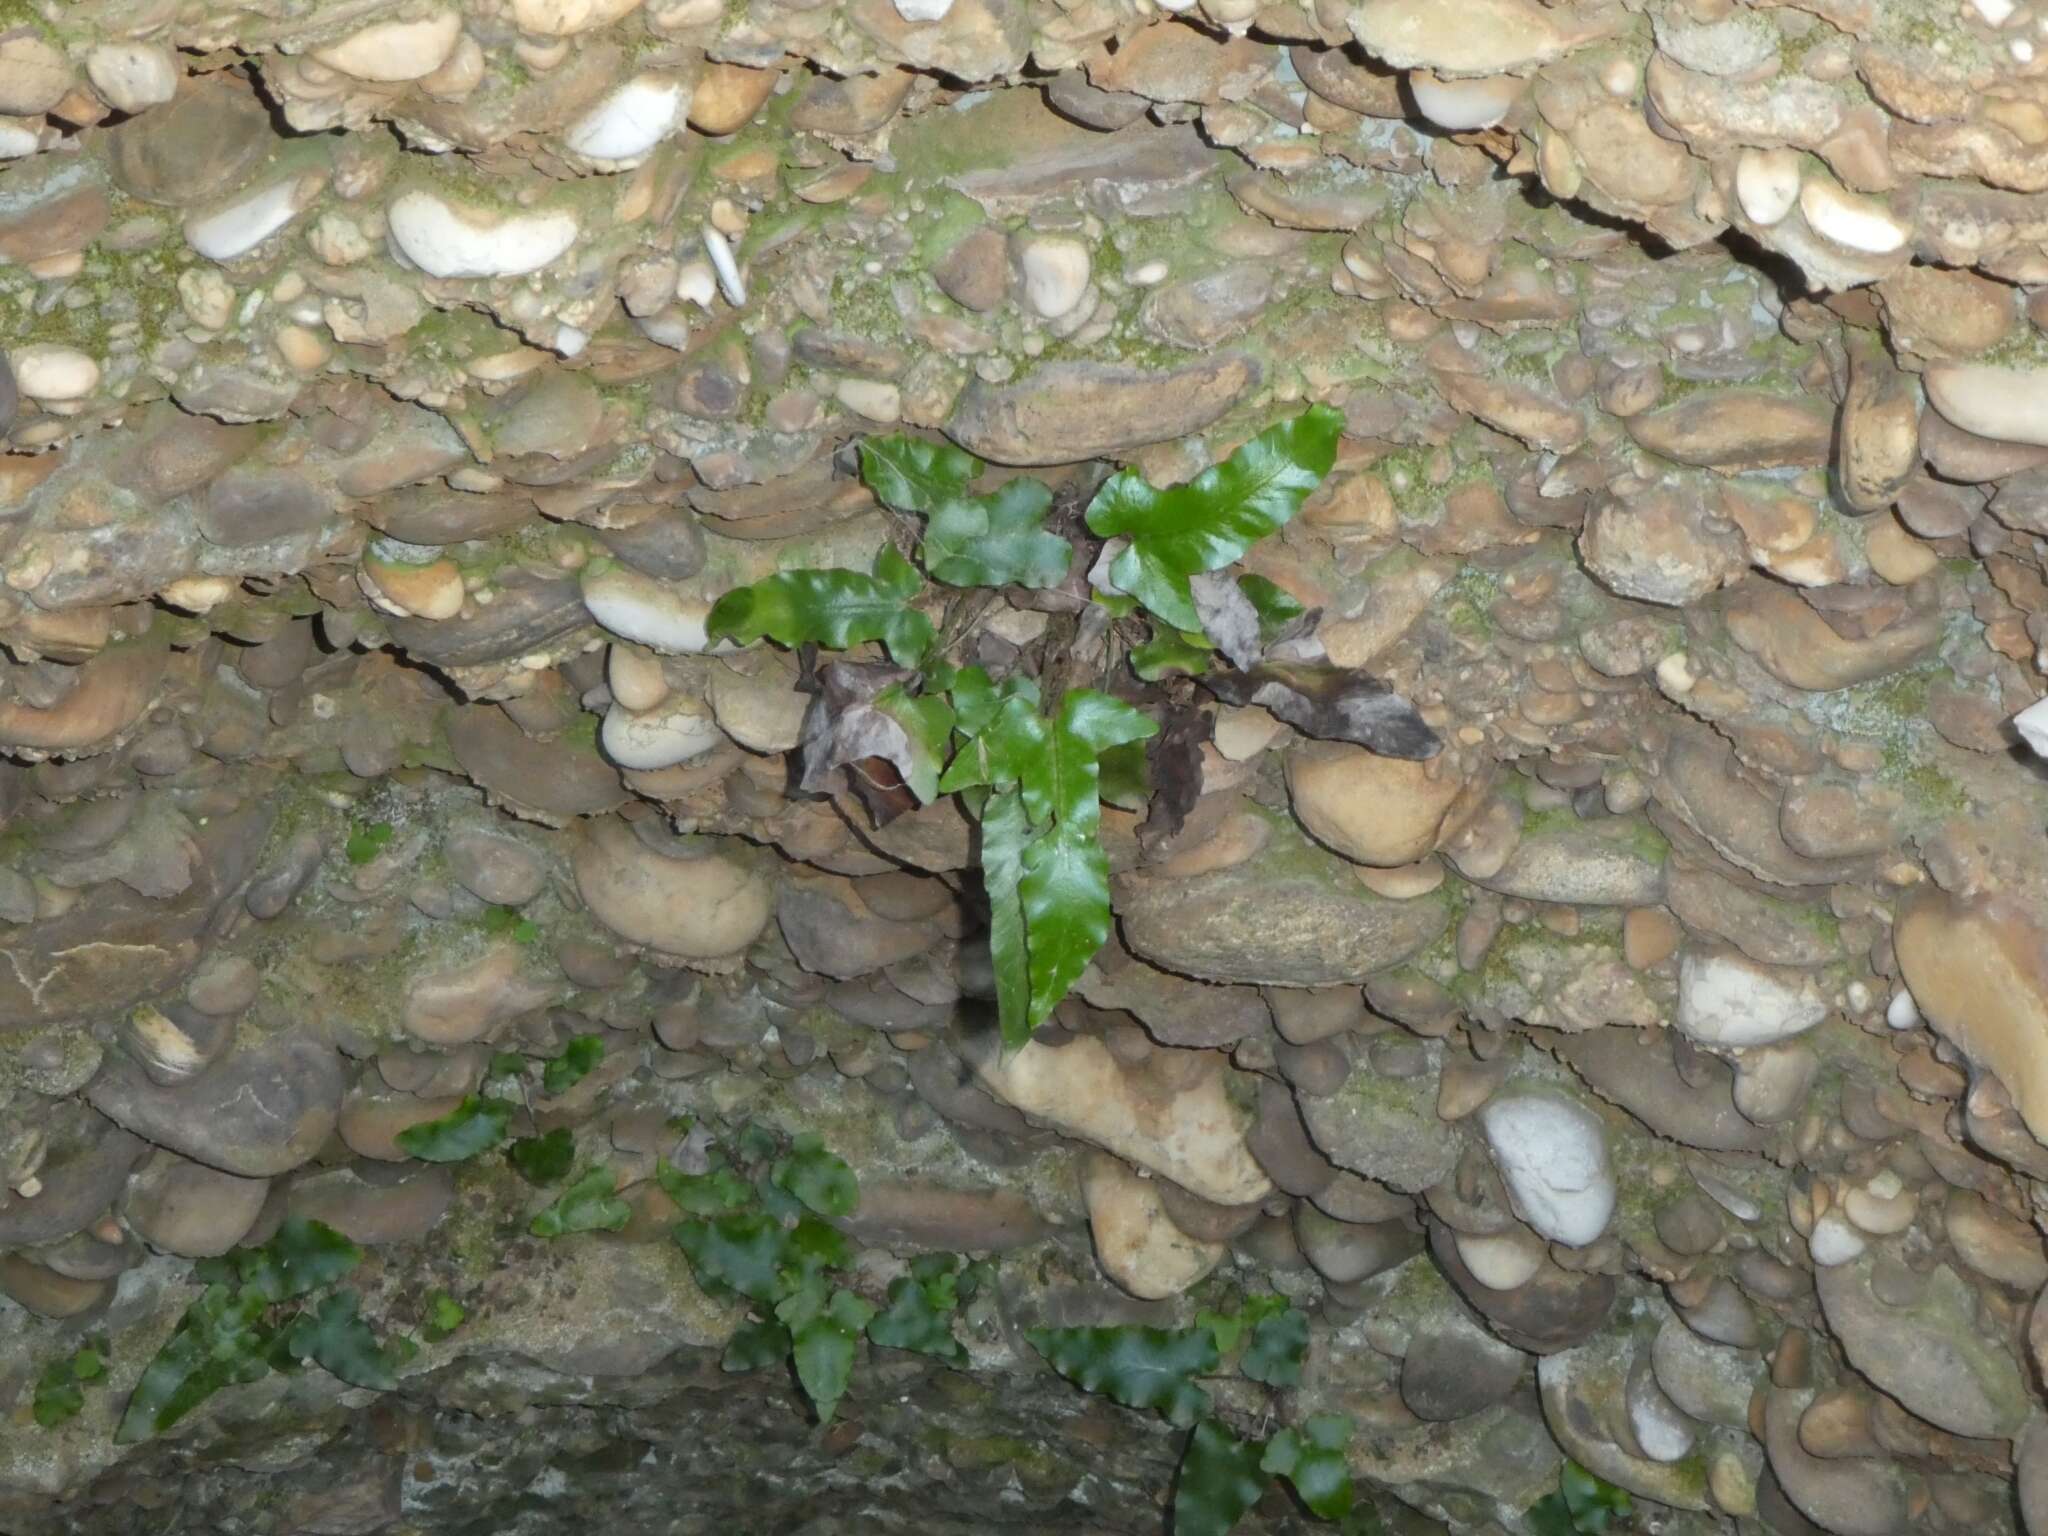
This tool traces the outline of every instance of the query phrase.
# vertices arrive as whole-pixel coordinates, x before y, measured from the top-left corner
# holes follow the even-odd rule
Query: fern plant
[[[886,544],[870,569],[787,570],[723,594],[708,616],[709,636],[837,651],[879,643],[891,661],[834,661],[818,669],[799,744],[799,785],[811,791],[846,782],[879,821],[953,793],[977,821],[1000,1030],[1006,1047],[1021,1047],[1067,994],[1111,931],[1109,865],[1100,837],[1101,802],[1155,803],[1147,827],[1171,835],[1198,782],[1200,730],[1161,731],[1165,718],[1200,719],[1162,684],[1189,677],[1229,703],[1260,703],[1300,730],[1411,758],[1432,755],[1438,742],[1406,701],[1363,672],[1328,665],[1308,635],[1315,616],[1267,579],[1225,573],[1257,541],[1287,524],[1333,466],[1342,416],[1319,404],[1270,428],[1188,483],[1161,490],[1128,467],[1101,484],[1078,521],[1060,518],[1052,489],[1025,477],[976,493],[985,465],[956,446],[899,435],[866,439],[859,447],[862,479],[884,505],[924,519],[916,552],[930,589],[901,549]],[[945,595],[945,589],[1009,588],[1044,594],[1037,606],[1061,612],[1034,653],[994,673],[968,656],[992,596]]]

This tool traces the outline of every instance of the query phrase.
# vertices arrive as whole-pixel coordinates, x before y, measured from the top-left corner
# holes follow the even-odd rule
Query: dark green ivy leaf
[[[747,1203],[751,1195],[751,1187],[730,1169],[722,1166],[714,1167],[701,1174],[684,1174],[664,1159],[657,1164],[657,1178],[662,1188],[681,1209],[699,1216],[711,1216],[738,1209]]]
[[[701,1282],[708,1280],[764,1305],[772,1305],[782,1292],[779,1272],[787,1239],[783,1228],[763,1211],[742,1209],[714,1217],[688,1220],[678,1223],[674,1235]]]
[[[1351,1421],[1343,1415],[1324,1414],[1310,1417],[1299,1432],[1286,1427],[1276,1432],[1268,1443],[1260,1467],[1268,1474],[1287,1477],[1311,1512],[1326,1520],[1341,1520],[1351,1509],[1354,1491],[1344,1451],[1353,1429]]]
[[[1540,1499],[1524,1513],[1524,1518],[1533,1536],[1580,1536],[1572,1515],[1561,1493],[1553,1492]]]
[[[893,434],[867,437],[858,444],[862,482],[885,504],[905,511],[929,513],[944,501],[961,496],[984,467],[979,460],[948,442]]]
[[[513,1107],[506,1101],[472,1095],[467,1095],[449,1115],[408,1127],[396,1134],[395,1142],[407,1155],[426,1161],[440,1163],[464,1161],[500,1144],[505,1138]]]
[[[819,1307],[810,1293],[800,1292],[776,1312],[790,1330],[793,1356],[798,1378],[817,1410],[821,1424],[831,1420],[848,1382],[859,1336],[874,1316],[874,1306],[844,1288],[832,1292],[829,1302]]]
[[[577,1036],[570,1040],[560,1055],[548,1061],[543,1069],[542,1080],[543,1092],[550,1097],[558,1097],[580,1082],[603,1058],[605,1051],[602,1036],[592,1033]]]
[[[772,1176],[774,1183],[822,1217],[837,1219],[850,1215],[857,1205],[859,1196],[857,1179],[850,1166],[837,1155],[825,1149],[816,1133],[805,1133],[796,1137],[788,1154],[776,1163]]]
[[[1154,638],[1130,651],[1130,662],[1134,672],[1143,681],[1151,682],[1175,674],[1199,677],[1207,673],[1211,663],[1211,653],[1204,638],[1161,626],[1155,629]]]
[[[352,1290],[340,1290],[323,1297],[313,1310],[299,1313],[286,1334],[286,1347],[295,1358],[312,1362],[347,1383],[376,1390],[388,1390],[397,1384],[391,1357],[359,1314],[357,1297]]]
[[[1100,538],[1129,537],[1129,545],[1110,566],[1109,580],[1175,629],[1198,632],[1203,628],[1187,583],[1190,575],[1222,569],[1239,558],[1252,543],[1284,526],[1332,467],[1344,418],[1328,406],[1316,405],[1262,433],[1188,483],[1162,491],[1151,487],[1136,468],[1127,468],[1105,482],[1086,511],[1088,525]]]
[[[616,1231],[626,1226],[631,1216],[630,1207],[616,1193],[616,1174],[607,1166],[601,1164],[592,1168],[571,1184],[557,1199],[534,1216],[528,1229],[536,1237],[554,1238],[573,1233],[600,1230]]]
[[[1251,1339],[1240,1362],[1240,1369],[1247,1378],[1272,1386],[1289,1387],[1299,1383],[1309,1335],[1308,1320],[1304,1313],[1290,1307],[1276,1315],[1258,1321],[1252,1331]]]
[[[748,586],[728,590],[715,604],[707,621],[707,634],[745,644],[765,637],[789,647],[814,643],[841,650],[864,641],[882,640],[899,665],[916,666],[934,638],[931,620],[909,604],[921,588],[915,569],[891,546],[884,545],[876,557],[872,576],[844,568],[783,571]]]
[[[952,1333],[950,1319],[951,1305],[941,1306],[935,1302],[932,1288],[909,1275],[892,1281],[888,1289],[888,1305],[868,1323],[868,1337],[877,1345],[929,1354],[954,1364],[964,1360],[967,1354]],[[950,1304],[951,1276],[946,1277],[947,1300]]]
[[[1173,1536],[1226,1536],[1262,1496],[1267,1481],[1261,1471],[1261,1445],[1243,1441],[1217,1420],[1205,1418],[1196,1424],[1178,1471],[1173,1504]]]
[[[575,1146],[572,1132],[567,1127],[559,1127],[541,1136],[516,1140],[507,1148],[508,1159],[522,1176],[533,1184],[544,1185],[558,1182],[570,1172],[574,1162]]]
[[[721,1360],[721,1368],[728,1373],[745,1373],[771,1366],[789,1357],[793,1342],[788,1330],[781,1322],[770,1319],[752,1319],[743,1324],[730,1338]]]
[[[1082,1387],[1132,1407],[1157,1409],[1177,1426],[1186,1427],[1207,1411],[1210,1397],[1190,1378],[1214,1372],[1220,1362],[1215,1339],[1207,1328],[1175,1330],[1134,1326],[1029,1329],[1027,1339],[1058,1373]]]
[[[1012,479],[985,496],[956,496],[941,501],[931,510],[920,555],[932,579],[956,587],[998,587],[1011,584],[1046,589],[1062,583],[1073,560],[1073,548],[1064,538],[1042,527],[1053,501],[1050,489],[1037,479]]]
[[[1257,613],[1262,640],[1269,645],[1289,623],[1300,617],[1307,611],[1302,603],[1269,579],[1255,574],[1245,574],[1238,577],[1237,586]]]

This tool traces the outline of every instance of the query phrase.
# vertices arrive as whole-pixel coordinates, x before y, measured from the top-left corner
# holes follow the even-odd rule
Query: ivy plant
[[[1022,1046],[1068,993],[1111,931],[1109,868],[1099,833],[1102,801],[1147,810],[1146,829],[1155,840],[1175,831],[1199,787],[1201,732],[1180,727],[1201,717],[1180,694],[1191,677],[1227,703],[1261,703],[1308,734],[1354,741],[1397,756],[1429,757],[1439,743],[1406,700],[1363,672],[1330,665],[1309,636],[1316,615],[1271,580],[1226,569],[1291,520],[1333,465],[1343,417],[1319,404],[1271,427],[1186,484],[1157,489],[1132,467],[1110,476],[1083,508],[1064,510],[1051,487],[1022,476],[977,492],[986,465],[954,445],[902,435],[870,437],[858,445],[861,477],[883,505],[923,520],[914,555],[886,543],[870,569],[787,570],[722,594],[706,621],[710,637],[805,648],[811,702],[799,732],[798,785],[808,791],[849,788],[880,822],[949,793],[978,821],[999,1026],[1006,1047]],[[1056,616],[1030,651],[981,648],[978,628],[991,597],[930,587],[1006,590]],[[811,663],[811,648],[839,651],[879,642],[890,660]]]
[[[1212,1411],[1212,1398],[1197,1379],[1234,1372],[1276,1389],[1298,1384],[1307,1349],[1307,1317],[1277,1295],[1247,1296],[1232,1313],[1202,1311],[1191,1328],[1169,1329],[1129,1325],[1028,1330],[1026,1338],[1057,1372],[1078,1385],[1134,1408],[1157,1410],[1173,1424],[1190,1430],[1171,1505],[1174,1536],[1226,1536],[1276,1477],[1287,1480],[1308,1510],[1325,1520],[1343,1520],[1352,1510],[1354,1492],[1344,1452],[1353,1429],[1349,1419],[1336,1415],[1314,1415],[1298,1428],[1282,1427],[1265,1439],[1245,1438]]]
[[[1525,1513],[1534,1536],[1607,1536],[1614,1518],[1626,1519],[1632,1511],[1631,1495],[1567,1459],[1560,1470],[1558,1490],[1543,1497]]]
[[[360,1314],[355,1292],[333,1287],[361,1261],[362,1251],[342,1234],[316,1220],[290,1216],[267,1242],[198,1262],[193,1274],[204,1286],[141,1375],[115,1434],[118,1443],[136,1442],[166,1430],[223,1387],[314,1364],[351,1384],[386,1391],[396,1383],[396,1370],[418,1347],[408,1338],[381,1341]]]
[[[105,1336],[93,1335],[73,1353],[51,1362],[38,1377],[32,1396],[32,1413],[36,1423],[43,1428],[53,1428],[75,1416],[83,1408],[85,1390],[104,1380],[111,1351]]]
[[[368,864],[377,858],[395,834],[391,823],[381,822],[356,823],[352,828],[344,844],[345,857],[350,864],[359,866]]]
[[[829,1422],[846,1389],[862,1334],[879,1346],[919,1351],[957,1365],[966,1355],[951,1331],[951,1315],[981,1280],[983,1270],[944,1253],[923,1256],[889,1286],[886,1305],[879,1305],[849,1282],[855,1247],[837,1223],[858,1208],[858,1181],[849,1165],[808,1132],[786,1143],[763,1128],[751,1124],[730,1140],[713,1140],[694,1173],[662,1160],[657,1176],[665,1192],[684,1214],[672,1233],[706,1294],[745,1301],[751,1314],[729,1343],[721,1363],[727,1371],[750,1371],[789,1360],[822,1422]]]

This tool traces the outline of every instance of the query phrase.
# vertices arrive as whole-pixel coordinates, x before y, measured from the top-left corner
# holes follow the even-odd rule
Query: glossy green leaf
[[[1187,483],[1161,491],[1150,486],[1136,469],[1124,469],[1104,484],[1086,511],[1087,524],[1100,538],[1127,537],[1131,543],[1110,565],[1109,580],[1177,630],[1199,631],[1203,628],[1187,584],[1191,574],[1221,569],[1241,557],[1252,543],[1284,526],[1332,467],[1343,419],[1339,412],[1318,404],[1250,440],[1224,461]]]
[[[384,1391],[397,1385],[392,1358],[360,1315],[358,1298],[352,1290],[340,1290],[323,1297],[313,1309],[300,1313],[285,1334],[285,1346],[296,1358],[314,1363],[338,1378],[353,1385]]]
[[[1205,1418],[1196,1424],[1178,1471],[1174,1493],[1172,1527],[1173,1536],[1226,1536],[1264,1494],[1266,1479],[1260,1468],[1261,1444],[1243,1441],[1217,1420]]]
[[[847,1386],[860,1335],[874,1316],[874,1306],[844,1288],[833,1291],[828,1303],[818,1307],[807,1292],[791,1299],[796,1304],[777,1308],[778,1316],[790,1330],[793,1356],[798,1378],[814,1405],[821,1423],[830,1421]]]
[[[868,437],[858,444],[862,482],[885,504],[906,511],[929,513],[944,501],[961,496],[984,468],[982,462],[948,442],[895,434]]]
[[[951,1276],[945,1276],[945,1306],[936,1301],[933,1288],[910,1275],[892,1280],[888,1289],[888,1305],[868,1323],[868,1336],[876,1345],[928,1354],[955,1364],[965,1360],[966,1353],[951,1330]]]
[[[1064,822],[1024,847],[1018,891],[1025,917],[1030,995],[1026,1022],[1032,1031],[1045,1022],[1107,939],[1112,925],[1107,856],[1097,837],[1094,816],[1083,823]]]
[[[1308,1319],[1304,1313],[1290,1307],[1276,1315],[1261,1319],[1255,1325],[1240,1364],[1241,1371],[1249,1379],[1275,1387],[1290,1387],[1299,1383],[1309,1337]]]
[[[1187,1427],[1208,1410],[1210,1396],[1190,1378],[1214,1372],[1220,1362],[1214,1337],[1206,1328],[1174,1330],[1134,1326],[1030,1329],[1025,1337],[1058,1373],[1087,1390],[1103,1394],[1127,1406],[1156,1409],[1177,1425]]]
[[[267,1303],[260,1294],[238,1293],[225,1284],[212,1284],[187,1310],[168,1339],[144,1369],[115,1434],[116,1443],[133,1443],[168,1429],[214,1393],[229,1385],[253,1381],[267,1373],[271,1333],[261,1322]]]
[[[828,1271],[849,1268],[853,1262],[854,1252],[851,1242],[839,1229],[813,1215],[803,1214],[786,1234],[783,1254],[784,1273],[788,1283],[794,1284],[813,1279]]]
[[[1580,1536],[1577,1525],[1561,1493],[1553,1492],[1546,1495],[1524,1512],[1524,1519],[1533,1536]]]
[[[104,1338],[97,1335],[71,1354],[52,1361],[38,1377],[31,1399],[32,1416],[39,1426],[49,1429],[73,1417],[84,1407],[85,1387],[95,1384],[105,1376],[108,1346]]]
[[[999,587],[1012,584],[1035,588],[1052,588],[1065,580],[1075,552],[1067,540],[1042,527],[1053,501],[1049,488],[1034,478],[1013,479],[982,497],[955,496],[939,501],[931,510],[921,551],[923,564],[934,580],[953,586]]]
[[[715,604],[707,621],[707,634],[745,644],[765,637],[787,646],[816,643],[838,650],[872,639],[883,641],[899,665],[916,666],[934,638],[930,619],[909,605],[922,586],[912,566],[891,546],[884,546],[877,555],[872,576],[844,568],[783,571],[756,583],[727,591]]]
[[[436,1290],[428,1297],[423,1331],[429,1342],[437,1342],[451,1335],[466,1319],[466,1309],[444,1290]]]
[[[859,1198],[858,1183],[852,1168],[841,1158],[823,1147],[821,1139],[812,1132],[796,1136],[789,1153],[777,1162],[772,1174],[773,1182],[820,1216],[833,1219],[846,1217],[856,1208]]]
[[[928,1253],[913,1259],[909,1267],[910,1276],[923,1290],[930,1305],[939,1310],[950,1311],[956,1307],[960,1299],[959,1283],[965,1273],[959,1256],[948,1253]],[[970,1270],[976,1266],[966,1266]]]
[[[505,1138],[514,1106],[505,1101],[471,1094],[465,1097],[448,1115],[408,1127],[395,1135],[395,1143],[410,1156],[429,1162],[444,1163],[464,1161],[499,1145]]]
[[[602,1035],[592,1033],[576,1036],[570,1040],[560,1055],[548,1061],[543,1068],[542,1083],[544,1093],[550,1097],[560,1096],[585,1078],[603,1059],[605,1051]]]
[[[1131,742],[1112,748],[1103,754],[1099,762],[1100,781],[1099,794],[1104,802],[1132,811],[1143,808],[1152,792],[1150,768],[1144,742]]]
[[[1353,1428],[1350,1418],[1340,1415],[1324,1414],[1310,1417],[1299,1432],[1287,1427],[1276,1432],[1267,1443],[1261,1465],[1266,1474],[1288,1477],[1307,1508],[1325,1520],[1341,1520],[1352,1508],[1354,1490],[1345,1453]]]
[[[573,1167],[575,1152],[574,1135],[567,1127],[559,1127],[540,1136],[516,1140],[507,1147],[507,1158],[525,1179],[536,1185],[552,1184],[566,1177]]]
[[[1031,831],[1023,809],[1021,791],[1011,788],[989,797],[981,813],[981,857],[984,886],[990,909],[989,945],[997,993],[999,1025],[1005,1047],[1015,1050],[1029,1040],[1033,1027],[1029,1020],[1030,983],[1026,945],[1025,918],[1020,892],[1023,849]]]
[[[787,1233],[762,1210],[742,1209],[711,1218],[697,1218],[677,1223],[675,1238],[702,1281],[707,1280],[763,1304],[773,1304],[783,1290],[779,1272],[783,1260]]]
[[[527,1229],[536,1237],[554,1238],[573,1233],[601,1230],[616,1231],[626,1226],[631,1216],[630,1206],[616,1194],[616,1174],[608,1167],[601,1164],[590,1169],[574,1182],[554,1201],[535,1215]]]
[[[744,1373],[772,1366],[788,1358],[792,1349],[791,1334],[781,1322],[771,1319],[752,1319],[742,1325],[731,1337],[721,1358],[721,1369],[730,1373]]]

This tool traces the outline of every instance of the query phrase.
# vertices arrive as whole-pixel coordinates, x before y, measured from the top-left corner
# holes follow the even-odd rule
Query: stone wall
[[[2048,1533],[2048,1460],[2032,1303],[2048,1276],[2048,790],[2032,747],[2048,616],[2048,16],[2009,0],[1621,0],[1179,0],[305,0],[0,0],[0,1453],[0,1527],[27,1531],[558,1532],[644,1508],[647,1530],[1158,1530],[1178,1448],[1161,1423],[1074,1393],[1021,1340],[1034,1323],[1185,1322],[1219,1289],[1278,1290],[1315,1318],[1301,1386],[1222,1402],[1226,1417],[1349,1415],[1352,1469],[1391,1529],[1520,1532],[1567,1457],[1636,1496],[1644,1531]],[[1117,930],[1036,1042],[996,1054],[973,823],[951,799],[878,823],[858,794],[789,789],[811,678],[790,650],[712,642],[718,596],[781,569],[867,565],[914,530],[864,488],[847,445],[881,431],[942,436],[1076,509],[1116,464],[1179,483],[1312,401],[1345,418],[1333,473],[1243,564],[1317,613],[1312,644],[1410,699],[1445,747],[1421,763],[1309,738],[1258,706],[1203,702],[1197,796],[1170,837],[1106,808]],[[741,1314],[695,1288],[652,1176],[677,1114],[820,1133],[862,1179],[860,1283],[877,1293],[922,1249],[999,1256],[998,1283],[962,1314],[965,1371],[876,1350],[836,1426],[814,1427],[787,1382],[715,1369]],[[404,1330],[439,1286],[473,1315],[378,1396],[314,1373],[228,1389],[162,1442],[116,1446],[119,1405],[197,1290],[189,1262],[270,1233],[312,1215],[366,1246],[365,1315]],[[546,1057],[585,1033],[606,1043],[590,1078],[519,1113],[618,1169],[631,1225],[554,1244],[521,1236],[537,1197],[502,1170],[414,1163],[394,1138],[457,1107],[508,1048]],[[1102,638],[1083,621],[1098,547],[1073,516],[1073,575],[961,619],[954,658],[1028,671]],[[112,1343],[109,1384],[55,1429],[29,1417],[38,1373],[95,1334]],[[1278,1494],[1245,1527],[1307,1526]]]

